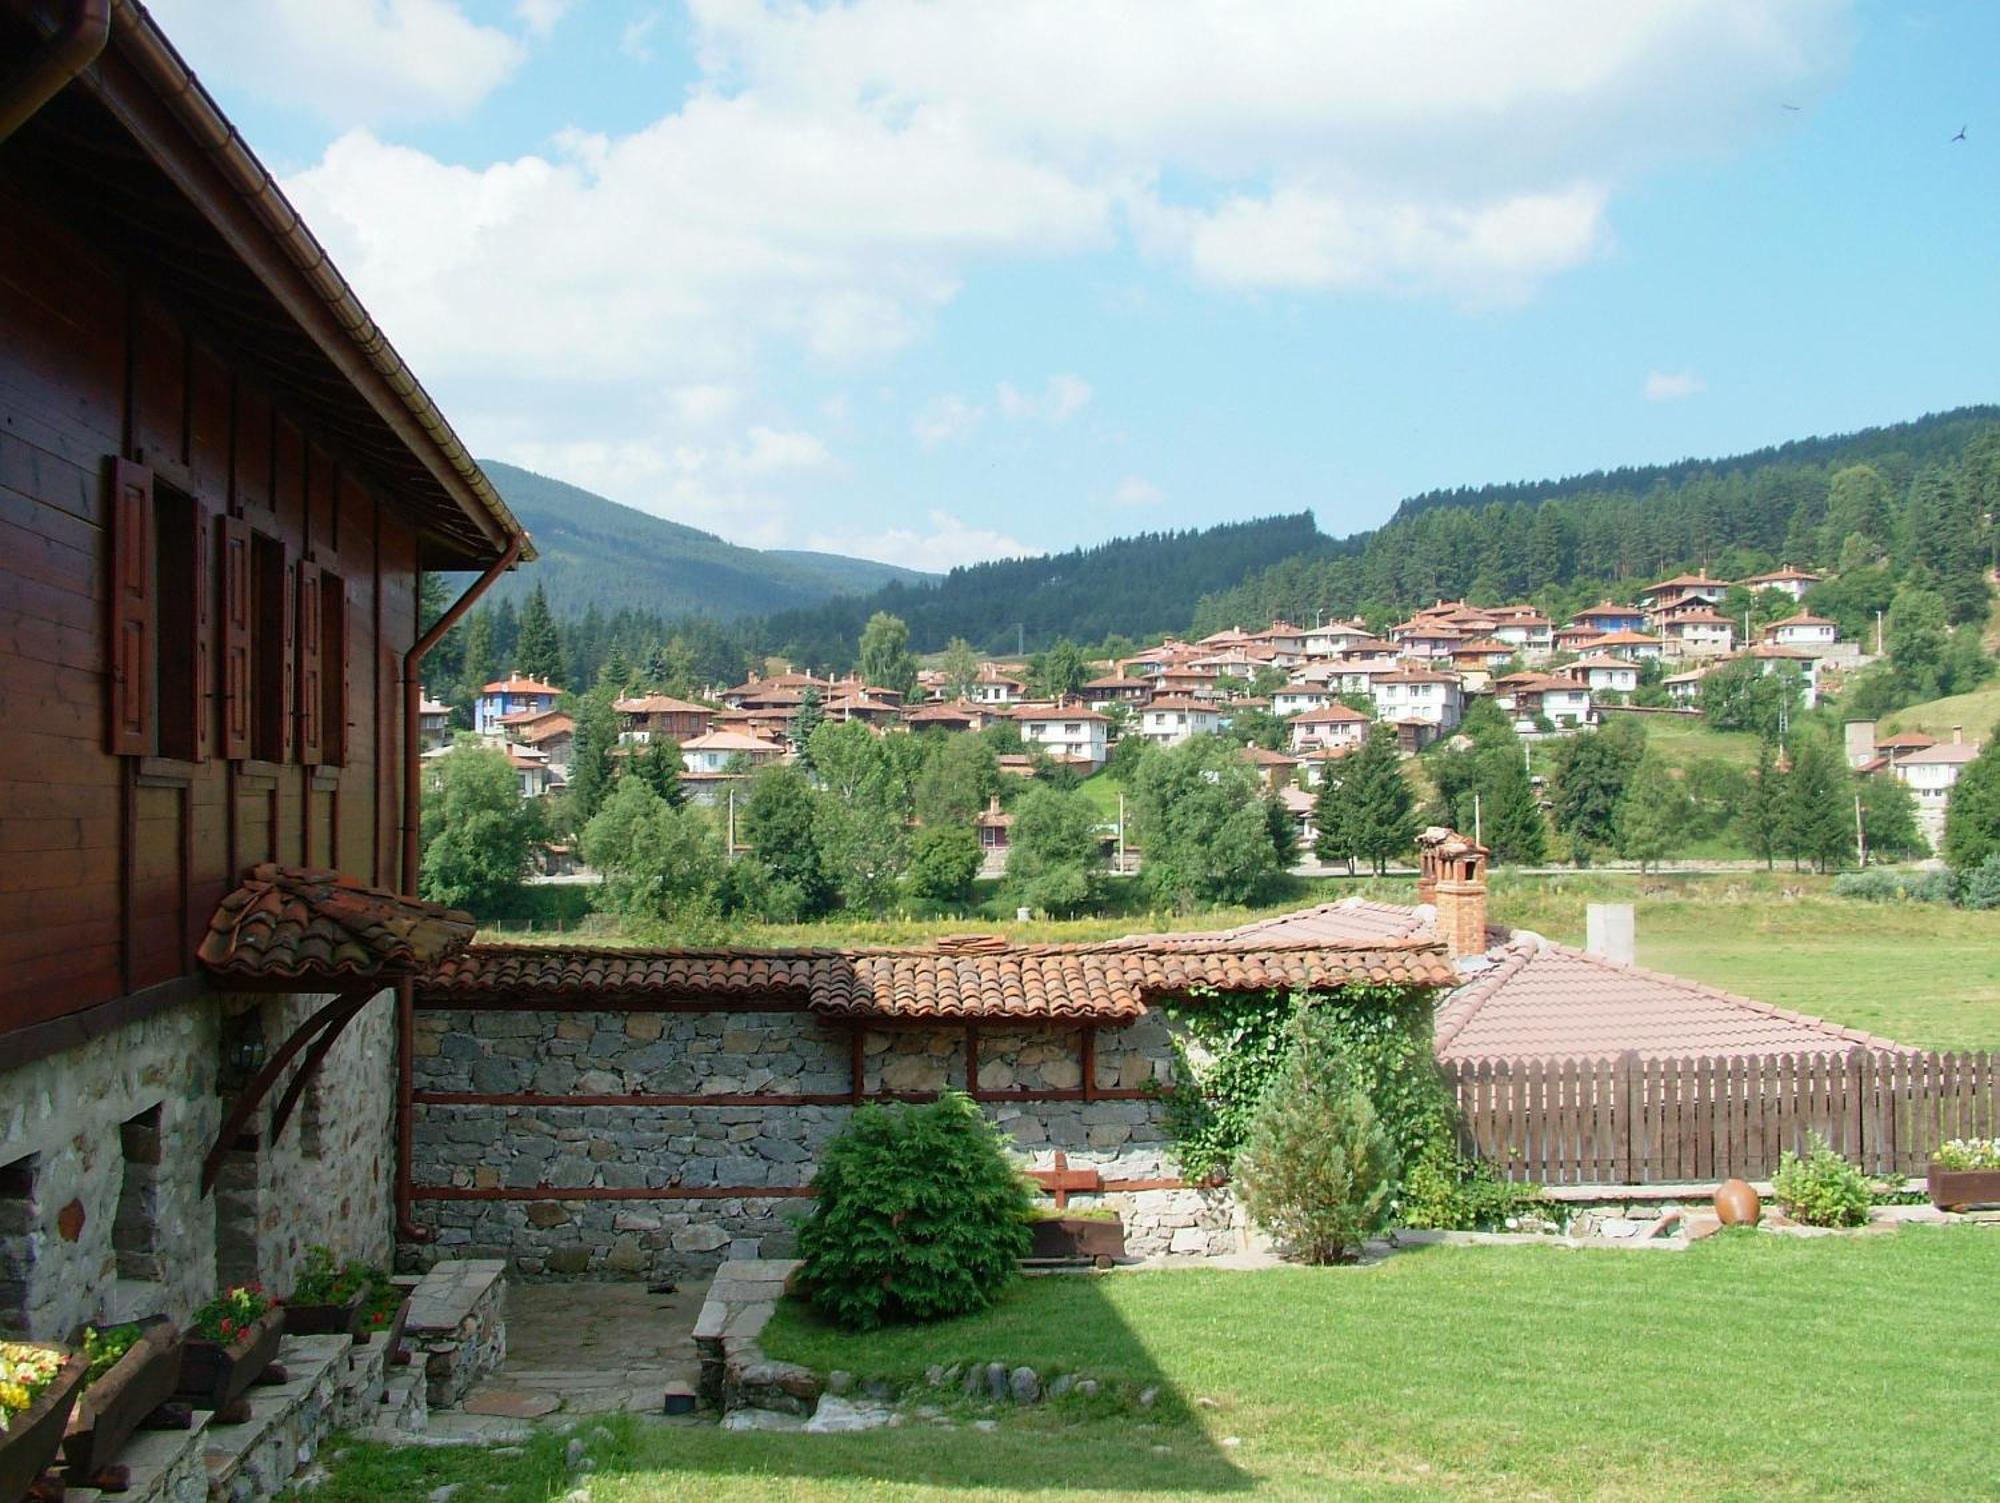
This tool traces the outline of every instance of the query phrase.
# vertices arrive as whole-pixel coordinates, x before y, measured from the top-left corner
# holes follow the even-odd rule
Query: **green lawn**
[[[2000,1230],[1961,1228],[1812,1241],[1746,1234],[1717,1239],[1683,1254],[1520,1248],[1435,1248],[1399,1255],[1374,1268],[1154,1272],[1023,1280],[994,1312],[937,1326],[849,1338],[786,1310],[765,1334],[771,1355],[909,1382],[930,1363],[998,1360],[1097,1376],[1107,1394],[1001,1413],[992,1433],[971,1429],[961,1400],[951,1430],[924,1424],[836,1438],[618,1424],[592,1441],[591,1503],[748,1500],[1145,1499],[1235,1496],[1258,1499],[1968,1498],[2000,1492],[1992,1416],[2000,1411],[1999,1317],[1990,1294],[2000,1276]],[[352,1447],[314,1503],[423,1498],[433,1487],[460,1481],[459,1503],[547,1503],[567,1491],[558,1436],[515,1456]],[[1132,1396],[1157,1385],[1158,1404],[1140,1410]]]
[[[1497,878],[1492,902],[1495,919],[1580,945],[1585,937],[1584,905],[1592,899],[1635,902],[1639,963],[1908,1043],[1935,1049],[2000,1049],[2000,912],[1972,912],[1930,905],[1868,903],[1830,897],[1828,880],[1782,871],[1693,878],[1593,874],[1525,879]]]
[[[1949,740],[1955,726],[1962,726],[1968,740],[1982,742],[1989,740],[2000,725],[2000,683],[1993,683],[1966,694],[1938,699],[1906,708],[1885,717],[1882,723],[1883,734],[1899,731],[1917,730],[1941,740]]]

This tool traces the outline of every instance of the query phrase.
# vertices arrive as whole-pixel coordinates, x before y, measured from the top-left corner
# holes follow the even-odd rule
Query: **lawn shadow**
[[[1001,1490],[1010,1494],[1107,1489],[1178,1495],[1243,1491],[1252,1484],[1208,1425],[1207,1409],[1165,1370],[1109,1294],[1116,1279],[1171,1275],[1064,1273],[1022,1277],[991,1310],[957,1319],[864,1333],[842,1331],[798,1299],[784,1300],[760,1339],[767,1358],[850,1375],[855,1404],[881,1403],[885,1384],[902,1419],[896,1425],[845,1436],[715,1430],[698,1448],[702,1472]],[[684,1468],[696,1459],[677,1431],[663,1447],[662,1459]],[[1036,1397],[1023,1401],[1014,1390],[1031,1369]]]

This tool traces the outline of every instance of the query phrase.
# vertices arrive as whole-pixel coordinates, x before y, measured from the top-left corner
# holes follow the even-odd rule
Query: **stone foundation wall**
[[[393,1004],[385,993],[358,1016],[329,1055],[275,1149],[268,1142],[269,1100],[251,1125],[259,1148],[230,1154],[213,1195],[200,1193],[201,1166],[241,1080],[222,1071],[225,1051],[248,1034],[272,1049],[324,998],[198,998],[109,1031],[77,1047],[0,1072],[0,1332],[60,1342],[86,1321],[119,1321],[157,1312],[182,1320],[222,1283],[255,1279],[283,1292],[307,1246],[325,1242],[344,1256],[386,1262],[392,1250]]]
[[[433,1242],[402,1248],[405,1265],[421,1267],[438,1257],[503,1258],[516,1276],[674,1277],[711,1268],[727,1257],[788,1257],[809,1200],[796,1194],[647,1197],[643,1191],[799,1190],[809,1183],[824,1142],[847,1124],[851,1105],[728,1101],[715,1104],[420,1104],[412,1141],[415,1185],[494,1190],[550,1189],[635,1192],[608,1198],[417,1200],[417,1220],[435,1231]],[[451,1011],[418,1013],[417,1091],[544,1096],[843,1096],[850,1090],[850,1033],[800,1012]],[[982,1104],[1031,1168],[1050,1169],[1059,1150],[1070,1169],[1095,1168],[1107,1182],[1177,1179],[1162,1101],[1137,1100],[989,1101]],[[1244,1245],[1243,1220],[1226,1190],[1147,1189],[1074,1197],[1074,1204],[1119,1209],[1132,1253],[1223,1254]],[[953,1023],[866,1030],[861,1041],[864,1092],[928,1092],[966,1086],[966,1027]],[[994,1027],[977,1033],[977,1084],[980,1091],[1074,1091],[1082,1085],[1083,1052],[1078,1028]],[[1129,1091],[1172,1080],[1173,1039],[1166,1021],[1151,1014],[1129,1028],[1099,1031],[1094,1049],[1097,1087]]]

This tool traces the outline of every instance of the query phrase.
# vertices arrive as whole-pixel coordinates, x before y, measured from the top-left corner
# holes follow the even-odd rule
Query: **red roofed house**
[[[1295,752],[1303,753],[1319,748],[1357,746],[1367,739],[1374,718],[1345,704],[1336,702],[1295,715],[1290,722],[1290,745]]]
[[[288,1291],[307,1247],[387,1265],[399,1212],[393,1139],[399,1011],[394,985],[470,940],[470,920],[396,895],[416,885],[422,664],[432,644],[511,563],[534,556],[519,523],[247,146],[141,6],[0,3],[0,331],[0,484],[9,545],[0,551],[0,692],[11,714],[0,925],[0,1331],[66,1343],[81,1325],[162,1313],[180,1324],[221,1286],[254,1280]],[[476,580],[426,632],[418,608],[422,571],[466,573]]]
[[[1839,628],[1836,622],[1803,611],[1794,615],[1765,625],[1759,634],[1762,641],[1774,645],[1807,649],[1830,649],[1838,642]]]
[[[705,734],[712,726],[714,714],[708,707],[664,694],[649,694],[618,699],[612,705],[621,722],[620,741],[646,743],[656,738],[665,738],[680,742]]]
[[[1031,748],[1037,747],[1067,765],[1095,770],[1103,765],[1108,755],[1109,721],[1101,714],[1080,703],[1022,706],[1013,711],[1013,718],[1019,725],[1024,745]]]
[[[1221,710],[1217,702],[1178,695],[1163,695],[1152,700],[1140,711],[1138,733],[1147,740],[1161,746],[1179,745],[1194,735],[1215,733],[1220,728]]]
[[[562,692],[558,687],[515,673],[510,673],[507,677],[484,685],[473,703],[473,727],[476,733],[484,735],[501,733],[503,722],[508,716],[544,713],[553,709]]]
[[[1736,582],[1753,590],[1771,589],[1781,591],[1795,600],[1801,600],[1808,589],[1824,580],[1822,575],[1785,566],[1780,570],[1748,577]]]

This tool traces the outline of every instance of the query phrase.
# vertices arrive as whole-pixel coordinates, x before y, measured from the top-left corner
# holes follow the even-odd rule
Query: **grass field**
[[[2000,1275],[2000,1231],[1964,1227],[1812,1242],[1740,1233],[1679,1254],[1445,1247],[1409,1252],[1371,1268],[1153,1272],[1023,1280],[993,1312],[935,1326],[852,1338],[784,1310],[764,1335],[770,1355],[909,1381],[931,1363],[1000,1361],[1098,1377],[1105,1394],[1006,1412],[990,1433],[971,1428],[957,1399],[954,1428],[923,1424],[844,1437],[777,1435],[619,1423],[590,1438],[590,1503],[768,1499],[812,1503],[1038,1498],[1125,1503],[1162,1498],[1343,1499],[1965,1498],[2000,1492],[1991,1418],[2000,1410],[1999,1319],[1989,1295]],[[349,1447],[314,1503],[423,1499],[435,1488],[459,1482],[461,1503],[549,1503],[577,1484],[563,1469],[561,1436],[545,1436],[520,1455]],[[1156,1385],[1159,1402],[1140,1410],[1131,1396]]]
[[[1955,726],[1962,726],[1967,740],[1981,742],[1991,739],[2000,721],[2000,683],[1993,683],[1966,694],[1947,697],[1903,709],[1885,717],[1882,723],[1883,734],[1899,731],[1917,730],[1941,740],[1948,740]]]

